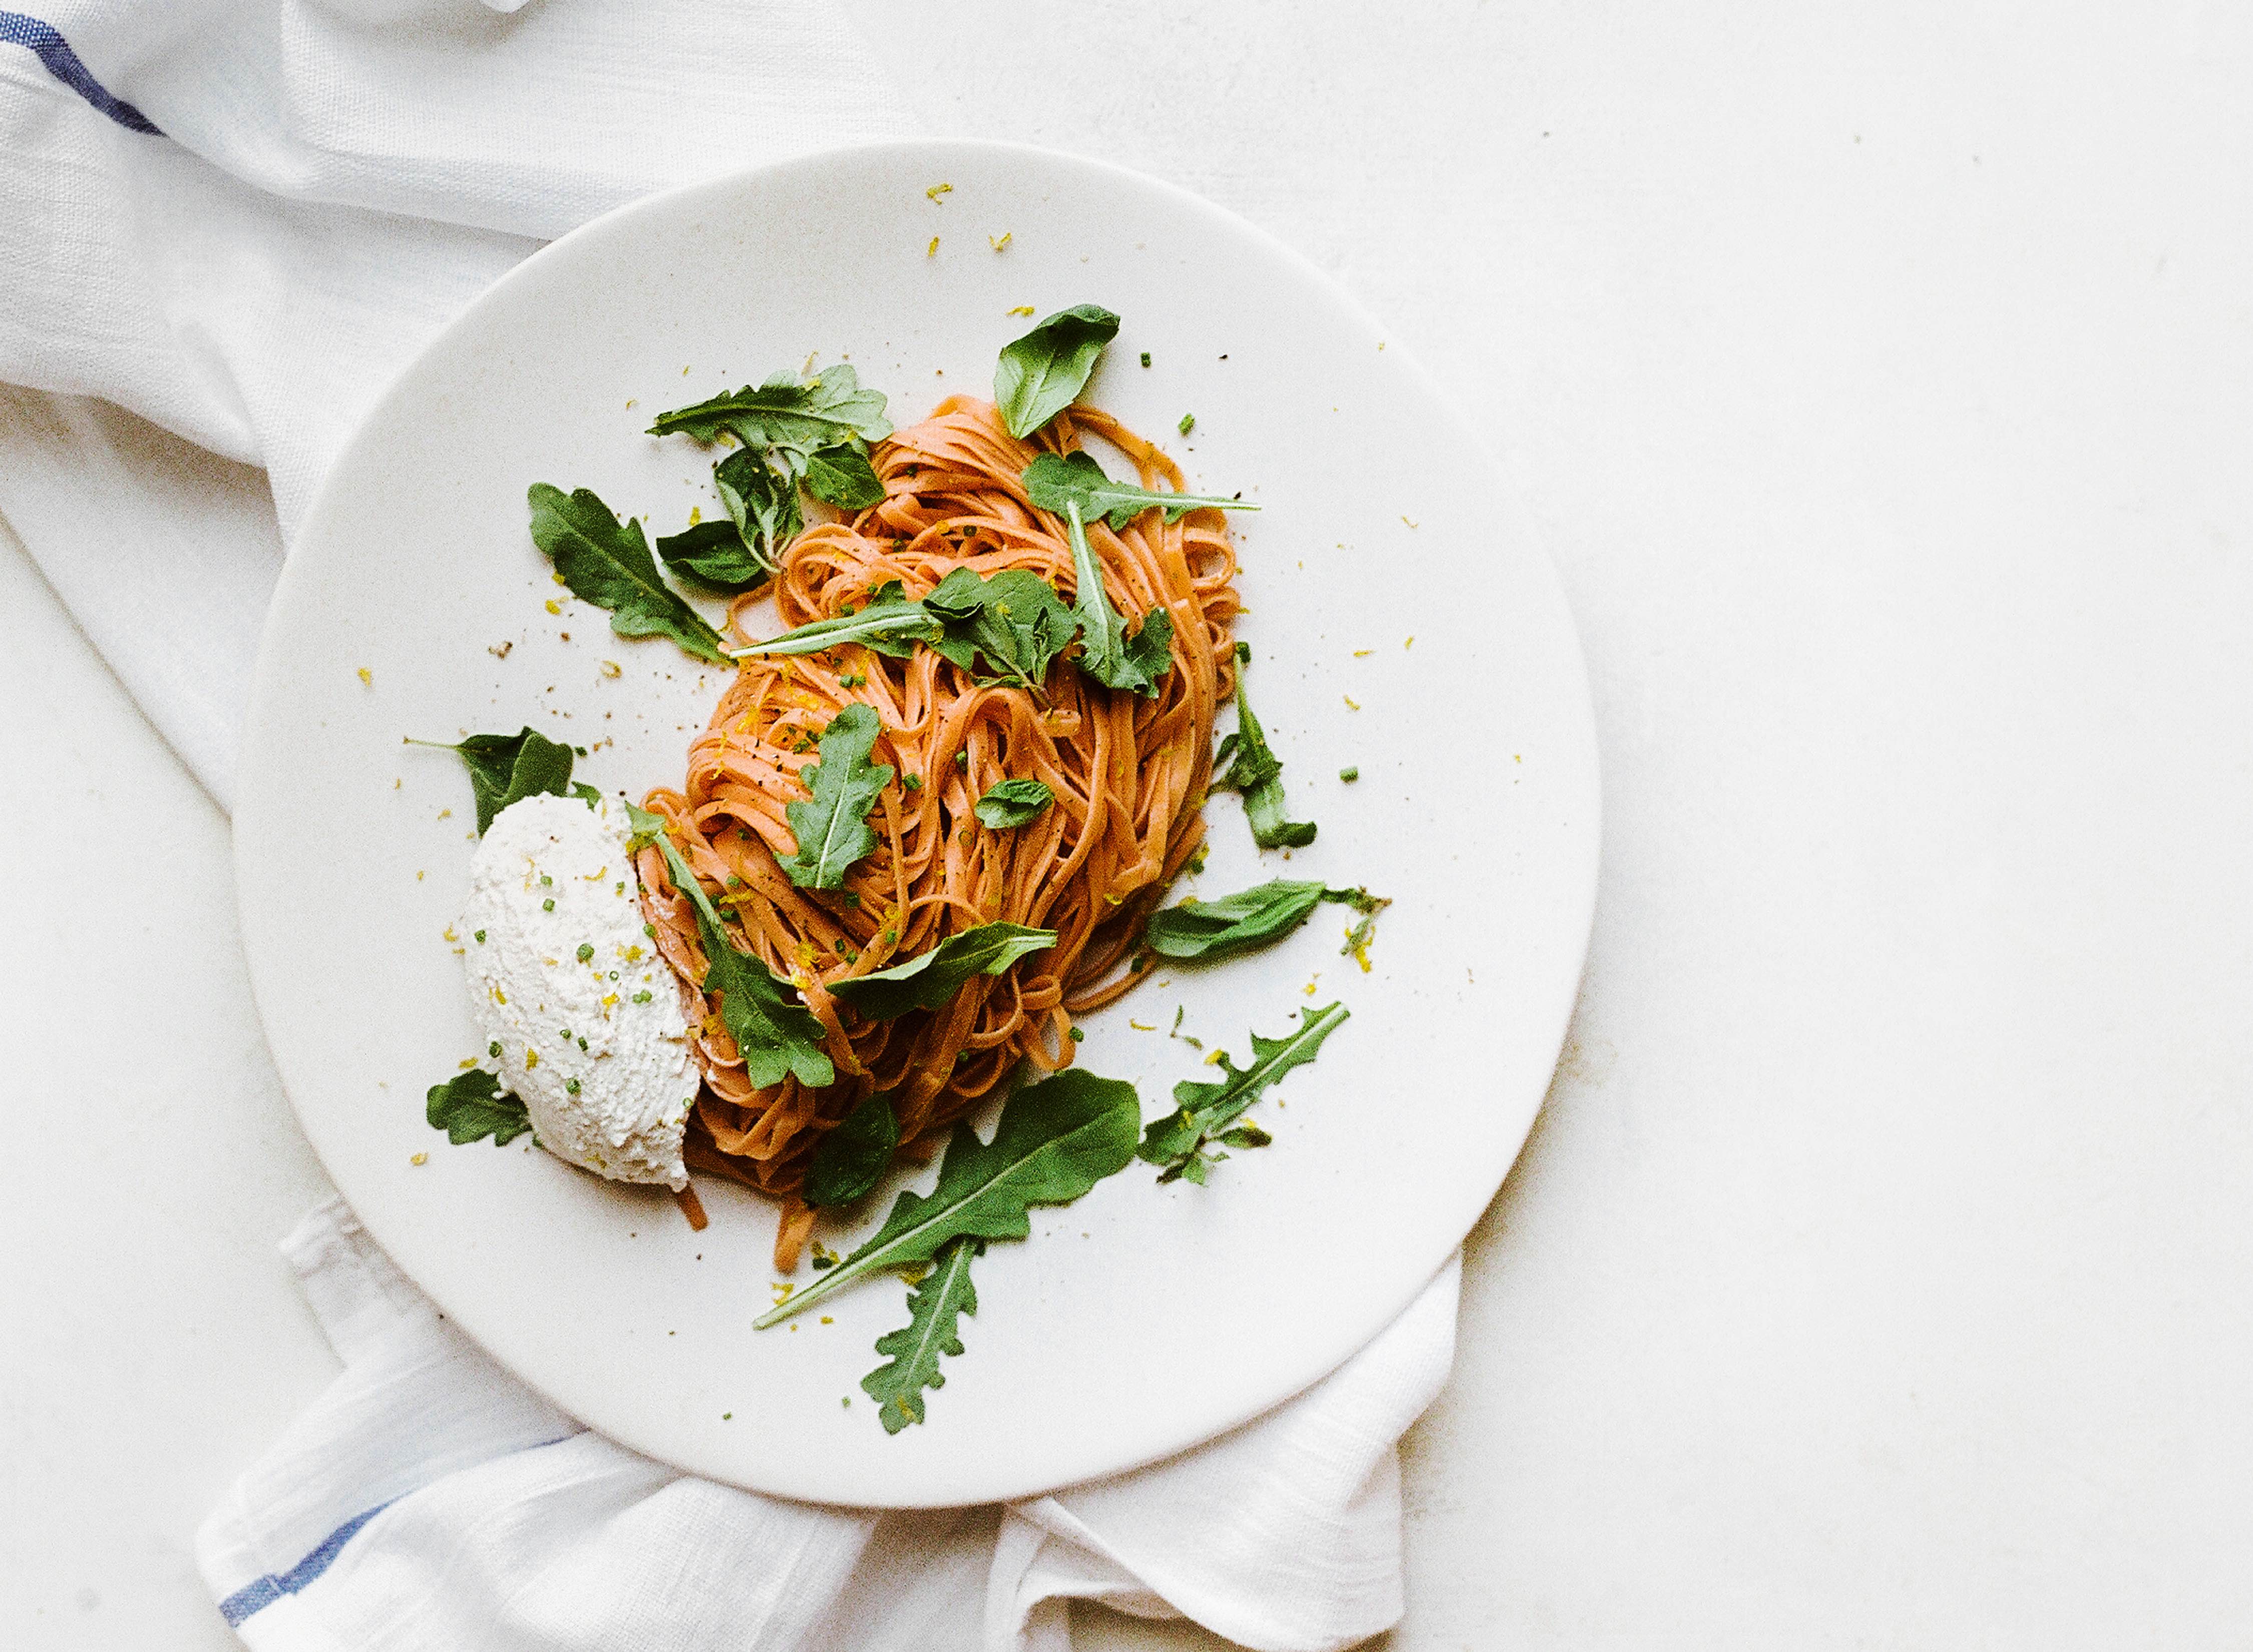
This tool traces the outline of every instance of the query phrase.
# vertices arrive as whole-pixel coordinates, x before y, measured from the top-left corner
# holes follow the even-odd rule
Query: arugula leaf
[[[839,507],[856,511],[882,502],[886,491],[867,457],[854,447],[842,444],[815,451],[807,457],[804,476],[806,486],[817,497]]]
[[[1099,306],[1081,303],[1048,317],[1000,352],[994,380],[994,399],[1011,435],[1022,438],[1031,435],[1071,402],[1084,387],[1104,349],[1119,331],[1120,317]]]
[[[855,642],[896,659],[908,657],[917,642],[932,642],[940,635],[940,623],[919,603],[903,598],[902,584],[895,580],[880,587],[869,604],[856,613],[812,622],[779,636],[733,652],[737,659],[763,655],[803,655]]]
[[[629,519],[622,524],[594,492],[582,488],[568,495],[547,484],[534,484],[528,491],[532,537],[577,596],[611,611],[611,630],[626,638],[667,635],[694,656],[723,666],[733,664],[722,648],[720,634],[663,582],[638,521]]]
[[[1202,1185],[1206,1176],[1206,1143],[1216,1135],[1234,1147],[1266,1146],[1266,1134],[1248,1125],[1240,1133],[1228,1130],[1268,1085],[1293,1069],[1314,1059],[1326,1036],[1350,1016],[1342,1002],[1301,1011],[1301,1024],[1280,1040],[1252,1034],[1254,1058],[1249,1068],[1236,1069],[1224,1049],[1217,1058],[1225,1077],[1211,1083],[1180,1082],[1175,1088],[1176,1112],[1147,1126],[1137,1154],[1144,1161],[1161,1167],[1161,1184],[1183,1176]]]
[[[1214,960],[1272,943],[1299,927],[1327,893],[1321,881],[1302,882],[1275,880],[1214,901],[1180,904],[1152,914],[1146,927],[1144,943],[1161,956],[1184,960]]]
[[[1124,620],[1109,601],[1076,500],[1068,500],[1065,517],[1074,555],[1077,601],[1073,614],[1082,634],[1081,669],[1105,686],[1154,696],[1171,661],[1172,620],[1161,605],[1153,606],[1133,639],[1124,638]]]
[[[1126,527],[1135,517],[1152,508],[1162,509],[1166,522],[1176,522],[1191,509],[1210,507],[1225,510],[1258,511],[1260,507],[1237,498],[1152,492],[1134,484],[1110,480],[1092,455],[1082,450],[1065,454],[1043,453],[1034,458],[1022,475],[1029,503],[1062,518],[1075,504],[1085,523],[1106,519],[1115,529]]]
[[[806,766],[799,777],[811,794],[810,800],[789,802],[785,812],[798,846],[791,855],[777,861],[798,888],[827,889],[841,886],[850,866],[875,849],[877,837],[865,818],[896,773],[890,766],[868,763],[882,722],[874,708],[856,702],[841,709],[826,728],[820,739],[820,763]]]
[[[494,1074],[479,1068],[463,1071],[445,1084],[431,1086],[427,1093],[426,1119],[430,1126],[445,1131],[452,1145],[466,1145],[490,1135],[497,1147],[504,1146],[533,1127],[524,1102],[501,1088]]]
[[[629,852],[636,852],[651,845],[666,842],[666,821],[664,816],[639,806],[628,800],[624,803],[631,831],[627,846]]]
[[[976,1314],[977,1298],[970,1276],[971,1261],[984,1251],[983,1243],[966,1236],[950,1242],[940,1252],[936,1267],[910,1292],[910,1323],[882,1337],[875,1344],[875,1351],[893,1357],[862,1379],[861,1387],[879,1404],[879,1416],[887,1432],[895,1434],[907,1425],[924,1423],[926,1416],[921,1390],[942,1388],[946,1379],[938,1366],[941,1356],[959,1356],[964,1350],[958,1332],[959,1316]]]
[[[880,1180],[897,1144],[897,1124],[890,1092],[878,1092],[863,1098],[844,1119],[823,1135],[812,1157],[802,1193],[807,1202],[817,1207],[840,1207],[864,1196]]]
[[[679,433],[709,444],[724,433],[753,449],[779,448],[807,455],[853,437],[873,443],[891,435],[883,393],[860,386],[854,367],[841,362],[803,381],[785,369],[756,388],[750,386],[659,415],[646,433],[659,436]]]
[[[771,571],[776,567],[782,547],[803,529],[804,519],[794,476],[770,466],[763,450],[747,447],[727,456],[714,467],[714,486],[747,554],[758,565]]]
[[[974,805],[975,816],[984,826],[995,830],[1009,829],[1030,823],[1054,803],[1054,792],[1044,782],[1029,777],[1003,780],[988,790]]]
[[[785,1073],[794,1074],[803,1084],[818,1088],[834,1082],[834,1067],[826,1049],[826,1029],[810,1009],[783,999],[780,984],[757,956],[736,950],[708,897],[655,815],[629,806],[637,837],[645,829],[653,830],[675,888],[688,896],[695,908],[708,969],[700,988],[708,994],[719,994],[721,1020],[738,1046],[750,1083],[763,1089],[780,1083]]]
[[[974,974],[997,975],[1020,958],[1053,945],[1057,932],[996,921],[962,931],[906,963],[881,971],[831,982],[827,990],[868,1020],[890,1019],[915,1009],[936,1009],[945,1005]]]
[[[959,667],[975,672],[975,661],[982,655],[990,673],[980,680],[1014,680],[1029,687],[1041,682],[1055,658],[1073,640],[1078,624],[1052,588],[1029,570],[1008,569],[985,579],[967,567],[957,567],[923,602],[924,609],[941,624],[942,634],[931,645]]]
[[[1315,840],[1318,828],[1313,822],[1293,822],[1285,818],[1286,803],[1280,777],[1282,765],[1268,746],[1262,728],[1247,700],[1243,674],[1239,673],[1236,693],[1238,729],[1225,738],[1217,754],[1214,789],[1233,789],[1243,794],[1247,819],[1256,843],[1262,848],[1305,847]],[[1238,664],[1249,665],[1249,646],[1237,644]],[[1218,765],[1232,756],[1225,772],[1218,771]]]
[[[469,771],[480,836],[486,832],[498,813],[525,797],[542,793],[562,796],[574,791],[569,784],[574,759],[571,749],[547,739],[527,725],[516,735],[471,735],[457,744],[410,739],[406,742],[457,752]],[[593,791],[591,787],[581,787],[576,792]]]
[[[937,1183],[929,1196],[903,1191],[880,1231],[834,1267],[753,1322],[764,1329],[799,1314],[849,1282],[936,1258],[947,1242],[966,1235],[980,1239],[1022,1239],[1029,1234],[1029,1207],[1069,1203],[1133,1159],[1140,1106],[1133,1084],[1070,1068],[1015,1092],[1003,1106],[992,1141],[982,1144],[968,1123],[958,1123],[943,1159]]]
[[[654,547],[667,570],[702,589],[724,594],[736,594],[754,589],[767,581],[770,572],[747,545],[741,530],[734,520],[723,518],[694,524],[678,534],[656,537]]]
[[[1373,926],[1373,914],[1390,902],[1363,889],[1327,889],[1322,882],[1275,880],[1211,902],[1189,902],[1153,914],[1145,928],[1145,944],[1161,956],[1186,961],[1212,961],[1272,943],[1296,930],[1319,902],[1350,904],[1366,915],[1363,928]]]

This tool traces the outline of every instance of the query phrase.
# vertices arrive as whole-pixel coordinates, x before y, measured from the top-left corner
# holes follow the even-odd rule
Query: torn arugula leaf
[[[830,504],[854,511],[882,501],[884,491],[867,456],[867,444],[890,435],[883,394],[860,385],[854,368],[841,362],[805,381],[785,370],[766,382],[659,415],[650,435],[683,434],[708,444],[729,436],[742,445],[715,465],[714,486],[739,538],[742,558],[771,572],[783,548],[805,526],[799,484]]]
[[[1298,928],[1319,902],[1343,903],[1368,914],[1389,903],[1362,889],[1331,889],[1318,882],[1275,880],[1217,900],[1189,902],[1152,914],[1143,940],[1151,950],[1163,956],[1182,961],[1213,961],[1277,941]]]
[[[777,565],[783,547],[805,526],[796,478],[786,471],[771,467],[763,449],[745,448],[727,456],[714,467],[714,487],[746,554],[757,564],[771,572]]]
[[[733,652],[737,659],[761,655],[788,656],[812,653],[849,643],[858,643],[896,659],[908,658],[917,642],[932,642],[940,635],[940,624],[921,603],[903,598],[902,583],[894,580],[880,587],[869,604],[856,613],[814,621],[777,637]]]
[[[708,444],[727,433],[751,449],[780,449],[806,455],[854,438],[873,443],[890,435],[893,428],[884,416],[886,399],[882,393],[860,386],[854,367],[839,362],[806,381],[785,369],[756,388],[748,386],[694,405],[659,414],[648,435],[684,434]]]
[[[568,495],[547,484],[534,484],[528,491],[532,537],[575,596],[610,611],[610,629],[627,638],[661,635],[671,638],[691,654],[722,666],[732,664],[722,648],[720,634],[662,580],[638,519],[619,520],[594,492],[582,488]]]
[[[1319,881],[1302,882],[1275,880],[1214,901],[1180,904],[1152,913],[1146,928],[1144,943],[1161,956],[1181,960],[1214,960],[1268,944],[1296,930],[1323,896],[1325,886]]]
[[[834,1067],[826,1049],[827,1031],[813,1012],[782,997],[781,986],[758,957],[736,949],[711,902],[657,817],[634,809],[629,815],[639,835],[645,819],[657,821],[653,840],[661,849],[674,888],[690,898],[697,912],[700,937],[708,964],[701,990],[719,998],[721,1020],[738,1046],[750,1082],[763,1089],[779,1083],[786,1072],[816,1088],[834,1083]]]
[[[1216,754],[1213,790],[1233,789],[1243,794],[1247,819],[1256,843],[1262,848],[1305,847],[1315,840],[1318,829],[1314,822],[1292,822],[1285,818],[1286,803],[1280,776],[1282,765],[1267,744],[1263,730],[1246,698],[1244,674],[1240,669],[1236,689],[1238,728],[1223,741]],[[1251,653],[1246,644],[1237,644],[1238,666],[1247,666]]]
[[[471,735],[457,744],[411,740],[408,743],[452,750],[461,756],[469,772],[480,836],[488,830],[494,818],[505,808],[527,796],[543,793],[562,796],[574,793],[569,783],[574,762],[572,749],[548,740],[527,725],[515,735]],[[591,787],[581,787],[577,793],[593,791]]]
[[[769,570],[751,551],[736,521],[723,518],[694,524],[678,534],[656,537],[656,551],[668,571],[700,587],[719,593],[737,594],[757,588],[769,578]]]
[[[824,501],[845,509],[859,510],[882,502],[886,493],[868,457],[855,448],[841,445],[813,452],[807,459],[804,477],[806,488]]]
[[[977,1298],[970,1275],[971,1262],[984,1251],[983,1242],[966,1236],[952,1241],[938,1254],[935,1267],[910,1289],[909,1325],[879,1338],[875,1350],[892,1358],[863,1378],[860,1386],[879,1405],[879,1417],[888,1434],[926,1419],[922,1390],[942,1388],[946,1378],[939,1368],[940,1356],[957,1356],[965,1351],[958,1333],[960,1315],[976,1314]]]
[[[834,981],[827,986],[830,995],[872,1021],[893,1018],[914,1009],[935,1009],[944,1006],[974,974],[998,974],[1019,959],[1054,944],[1056,931],[997,921],[961,931],[908,962],[878,972]]]
[[[1082,303],[1051,315],[1001,350],[994,379],[994,400],[1011,434],[1021,438],[1030,436],[1071,402],[1085,387],[1102,352],[1120,330],[1120,317],[1099,306]]]
[[[1163,510],[1166,522],[1176,522],[1189,511],[1199,507],[1254,512],[1261,507],[1236,498],[1153,492],[1134,484],[1110,480],[1093,456],[1082,450],[1065,454],[1043,453],[1034,459],[1023,473],[1023,483],[1031,505],[1061,517],[1076,504],[1085,522],[1105,520],[1114,529],[1124,528],[1135,517],[1152,508]]]
[[[427,1093],[426,1119],[430,1126],[445,1131],[452,1145],[466,1145],[490,1135],[497,1147],[504,1146],[533,1127],[524,1102],[501,1088],[495,1076],[481,1068],[464,1070],[445,1084],[431,1086]]]
[[[1072,614],[1079,628],[1082,648],[1079,667],[1105,686],[1154,696],[1170,665],[1171,619],[1161,605],[1153,605],[1134,638],[1126,638],[1123,618],[1113,606],[1101,581],[1099,568],[1081,519],[1077,500],[1066,502],[1065,519],[1074,557],[1076,603]]]
[[[868,1193],[882,1177],[897,1142],[897,1124],[890,1092],[875,1092],[863,1098],[845,1119],[822,1136],[812,1157],[802,1193],[807,1202],[817,1207],[834,1207],[850,1203]]]
[[[1325,898],[1351,904],[1362,916],[1359,921],[1348,931],[1340,955],[1353,958],[1364,973],[1371,970],[1367,951],[1373,939],[1377,915],[1392,903],[1388,898],[1372,896],[1364,887],[1348,891],[1336,890],[1327,892]]]
[[[975,802],[974,812],[980,823],[993,830],[1010,829],[1028,824],[1046,811],[1054,802],[1054,792],[1043,781],[1029,778],[1014,778],[997,783]]]
[[[1022,1239],[1029,1234],[1029,1207],[1069,1203],[1133,1159],[1140,1105],[1133,1085],[1071,1068],[1015,1092],[1004,1105],[992,1142],[981,1143],[968,1123],[958,1123],[942,1161],[937,1184],[928,1196],[903,1191],[880,1231],[834,1267],[753,1322],[764,1329],[803,1311],[845,1285],[879,1272],[934,1260],[949,1241],[966,1236],[981,1239]]]
[[[923,601],[924,609],[941,624],[941,635],[931,645],[952,663],[987,681],[1013,680],[1028,687],[1039,684],[1056,657],[1073,640],[1078,624],[1050,585],[1026,569],[1007,569],[985,579],[967,567],[957,567]],[[982,656],[987,673],[977,673],[976,662]]]
[[[810,799],[787,803],[785,812],[797,845],[792,854],[777,861],[793,883],[800,888],[829,889],[841,886],[850,866],[874,850],[878,840],[865,818],[896,771],[889,766],[868,762],[882,721],[873,707],[856,702],[841,708],[820,736],[820,763],[804,767],[798,777],[809,791]]]
[[[1161,1168],[1160,1183],[1183,1177],[1201,1184],[1206,1180],[1207,1141],[1217,1137],[1238,1147],[1264,1146],[1268,1139],[1254,1126],[1231,1140],[1230,1127],[1267,1087],[1290,1070],[1314,1059],[1326,1036],[1350,1016],[1342,1002],[1301,1011],[1301,1024],[1283,1038],[1271,1039],[1252,1034],[1254,1057],[1249,1068],[1236,1069],[1224,1050],[1217,1060],[1225,1077],[1211,1083],[1184,1081],[1175,1085],[1176,1112],[1147,1126],[1137,1154],[1145,1161]]]

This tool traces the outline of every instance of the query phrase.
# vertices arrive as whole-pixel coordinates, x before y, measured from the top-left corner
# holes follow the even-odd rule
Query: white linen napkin
[[[886,1514],[789,1502],[685,1476],[583,1430],[504,1374],[435,1311],[334,1200],[316,1210],[283,1244],[345,1372],[235,1488],[199,1534],[199,1563],[224,1614],[259,1652],[477,1647],[483,1652],[575,1652],[625,1647],[759,1649],[761,1652],[1066,1652],[1070,1598],[1094,1599],[1141,1616],[1189,1616],[1232,1640],[1257,1649],[1339,1649],[1384,1629],[1401,1613],[1397,1438],[1436,1395],[1451,1363],[1459,1265],[1453,1261],[1393,1326],[1313,1390],[1215,1442],[1154,1467],[1003,1509]]]
[[[903,127],[898,98],[826,7],[762,0],[44,0],[38,17],[0,9],[0,509],[137,702],[224,806],[258,631],[289,533],[337,447],[395,371],[478,292],[544,240],[655,186]],[[1156,1467],[1006,1509],[889,1516],[786,1502],[683,1476],[580,1429],[502,1372],[433,1311],[334,1202],[315,1212],[285,1245],[346,1370],[209,1519],[199,1544],[204,1573],[229,1621],[262,1650],[757,1647],[799,1652],[1068,1647],[1067,1600],[1085,1597],[1145,1615],[1183,1614],[1252,1648],[1340,1648],[1385,1628],[1402,1610],[1397,1439],[1438,1391],[1451,1363],[1459,1269],[1452,1262],[1392,1327],[1323,1384],[1223,1439]]]

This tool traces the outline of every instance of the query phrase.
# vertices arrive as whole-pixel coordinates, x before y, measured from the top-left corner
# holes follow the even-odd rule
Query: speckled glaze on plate
[[[792,1497],[866,1505],[946,1505],[1016,1497],[1155,1460],[1244,1422],[1324,1376],[1398,1314],[1439,1269],[1502,1182],[1540,1103],[1572,1005],[1591,917],[1598,840],[1596,764],[1584,670],[1560,589],[1470,425],[1369,318],[1307,262],[1224,211],[1147,177],[1025,148],[941,141],[852,149],[692,186],[620,209],[537,254],[471,306],[385,394],[327,478],[288,561],[262,650],[235,821],[241,912],[258,1004],[288,1091],[327,1171],[396,1262],[500,1363],[591,1427],[691,1472]],[[807,360],[849,359],[905,425],[952,390],[988,394],[996,350],[1038,315],[1085,300],[1125,317],[1088,398],[1166,443],[1198,491],[1243,492],[1266,508],[1237,519],[1253,697],[1317,843],[1288,857],[1255,853],[1232,798],[1214,799],[1207,896],[1277,875],[1364,884],[1391,896],[1365,974],[1340,949],[1348,911],[1330,906],[1285,944],[1207,971],[1170,969],[1089,1023],[1081,1063],[1139,1084],[1150,1118],[1202,1067],[1170,1025],[1236,1052],[1336,997],[1353,1017],[1257,1111],[1274,1145],[1231,1158],[1202,1189],[1133,1166],[980,1262],[978,1308],[924,1425],[888,1437],[858,1388],[879,1335],[905,1321],[903,1286],[871,1281],[785,1330],[750,1328],[772,1299],[772,1206],[707,1180],[711,1228],[693,1235],[663,1193],[606,1184],[519,1144],[452,1148],[423,1122],[423,1092],[472,1051],[459,964],[448,940],[472,854],[468,784],[453,756],[400,743],[528,723],[592,751],[578,775],[611,791],[676,783],[722,683],[666,641],[627,642],[555,584],[526,532],[528,484],[588,486],[667,533],[711,501],[708,456],[641,434],[651,413]],[[899,1179],[861,1214],[877,1223]]]

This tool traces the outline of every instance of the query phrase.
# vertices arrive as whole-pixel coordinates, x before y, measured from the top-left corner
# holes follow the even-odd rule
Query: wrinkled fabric
[[[771,0],[50,0],[36,17],[0,10],[0,512],[143,710],[224,807],[263,616],[293,530],[345,438],[396,373],[477,295],[546,240],[657,187],[904,129],[896,96],[828,8]],[[882,1514],[789,1502],[681,1475],[583,1430],[518,1384],[453,1330],[334,1202],[315,1212],[284,1246],[345,1367],[333,1386],[234,1487],[199,1536],[200,1566],[224,1616],[261,1652],[665,1649],[865,1652],[1068,1648],[1071,1599],[1155,1616],[1187,1615],[1252,1648],[1340,1648],[1384,1629],[1401,1611],[1398,1437],[1435,1395],[1449,1367],[1459,1273],[1452,1264],[1392,1328],[1320,1385],[1223,1439],[1154,1467],[1004,1509]]]
[[[1147,1617],[1189,1617],[1246,1647],[1305,1652],[1350,1646],[1397,1621],[1402,1605],[1398,1439],[1443,1384],[1451,1362],[1460,1267],[1452,1262],[1405,1314],[1346,1365],[1294,1400],[1205,1446],[1147,1468],[1000,1509],[882,1513],[804,1504],[719,1486],[649,1461],[582,1427],[517,1384],[442,1318],[384,1257],[338,1201],[311,1214],[283,1245],[345,1371],[232,1491],[199,1534],[199,1560],[222,1611],[259,1652],[478,1647],[484,1652],[595,1652],[633,1647],[808,1652],[1069,1652],[1069,1600],[1084,1598]]]

